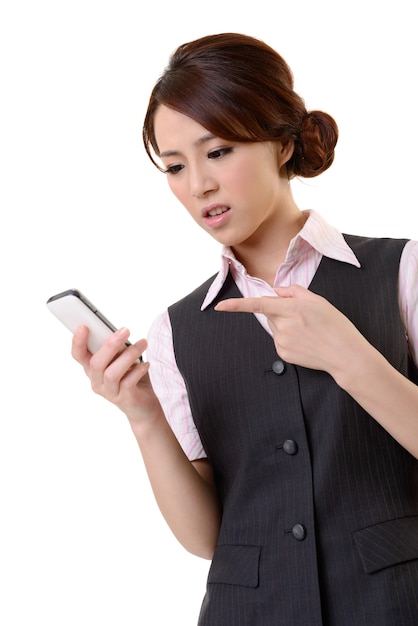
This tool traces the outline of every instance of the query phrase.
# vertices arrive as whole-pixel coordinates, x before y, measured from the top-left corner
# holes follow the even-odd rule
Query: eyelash
[[[226,147],[224,148],[219,148],[212,151],[208,153],[208,158],[213,158],[218,159],[216,158],[221,158],[232,151],[232,147]],[[218,155],[219,156],[214,156],[214,155]]]
[[[167,168],[162,173],[174,175],[178,173],[182,170],[184,166],[180,164],[175,164],[177,165],[172,165]]]
[[[211,151],[207,154],[208,159],[219,159],[231,152],[232,152],[233,148],[231,147],[227,147],[223,148],[219,148]],[[185,166],[181,164],[175,164],[166,168],[164,171],[165,174],[175,175],[179,173]]]

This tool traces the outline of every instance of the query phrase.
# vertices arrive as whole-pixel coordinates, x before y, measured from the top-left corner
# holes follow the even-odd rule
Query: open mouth
[[[219,206],[206,211],[204,217],[215,217],[220,215],[230,210],[229,207],[223,206]]]

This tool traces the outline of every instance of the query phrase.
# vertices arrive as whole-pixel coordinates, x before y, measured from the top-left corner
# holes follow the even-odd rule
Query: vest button
[[[283,449],[286,454],[291,455],[295,455],[298,451],[298,447],[297,443],[293,440],[292,439],[288,439],[284,441],[283,445]]]
[[[277,359],[279,360],[274,361],[272,365],[272,369],[275,374],[280,375],[284,374],[285,370],[286,370],[286,366],[285,362],[281,359]]]
[[[295,524],[292,529],[292,534],[294,538],[300,541],[304,540],[306,537],[306,531],[305,527],[301,524]]]

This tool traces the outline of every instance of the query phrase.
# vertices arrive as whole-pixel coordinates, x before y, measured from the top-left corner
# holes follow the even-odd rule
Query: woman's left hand
[[[237,298],[224,300],[215,307],[218,311],[261,313],[267,317],[273,336],[276,349],[281,358],[289,363],[328,372],[340,387],[348,393],[410,453],[418,459],[418,386],[394,368],[365,338],[356,328],[351,321],[325,299],[299,286],[275,288],[279,297]]]
[[[215,307],[217,311],[261,313],[266,316],[273,335],[276,350],[284,361],[309,368],[326,371],[335,377],[340,369],[347,365],[348,352],[352,353],[355,346],[366,341],[350,320],[324,298],[298,285],[274,288],[279,297],[235,298],[222,301]]]

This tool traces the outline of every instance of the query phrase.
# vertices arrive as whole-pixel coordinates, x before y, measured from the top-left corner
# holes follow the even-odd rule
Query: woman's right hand
[[[184,547],[192,553],[205,558],[212,558],[219,531],[221,512],[211,466],[205,458],[190,463],[166,419],[161,406],[153,390],[148,373],[149,363],[138,360],[148,345],[145,339],[126,347],[129,331],[123,327],[107,339],[99,351],[92,355],[87,348],[88,329],[82,326],[73,334],[72,355],[83,367],[90,380],[93,391],[110,401],[126,414],[138,443],[155,496],[162,513],[173,532]]]
[[[161,414],[161,406],[153,390],[148,373],[149,362],[140,362],[139,358],[147,347],[147,341],[143,339],[125,348],[129,335],[128,329],[124,328],[119,329],[108,338],[98,352],[92,355],[87,348],[88,328],[81,325],[74,334],[72,344],[72,357],[81,364],[90,380],[92,390],[114,404],[126,414],[132,426],[139,425]]]

